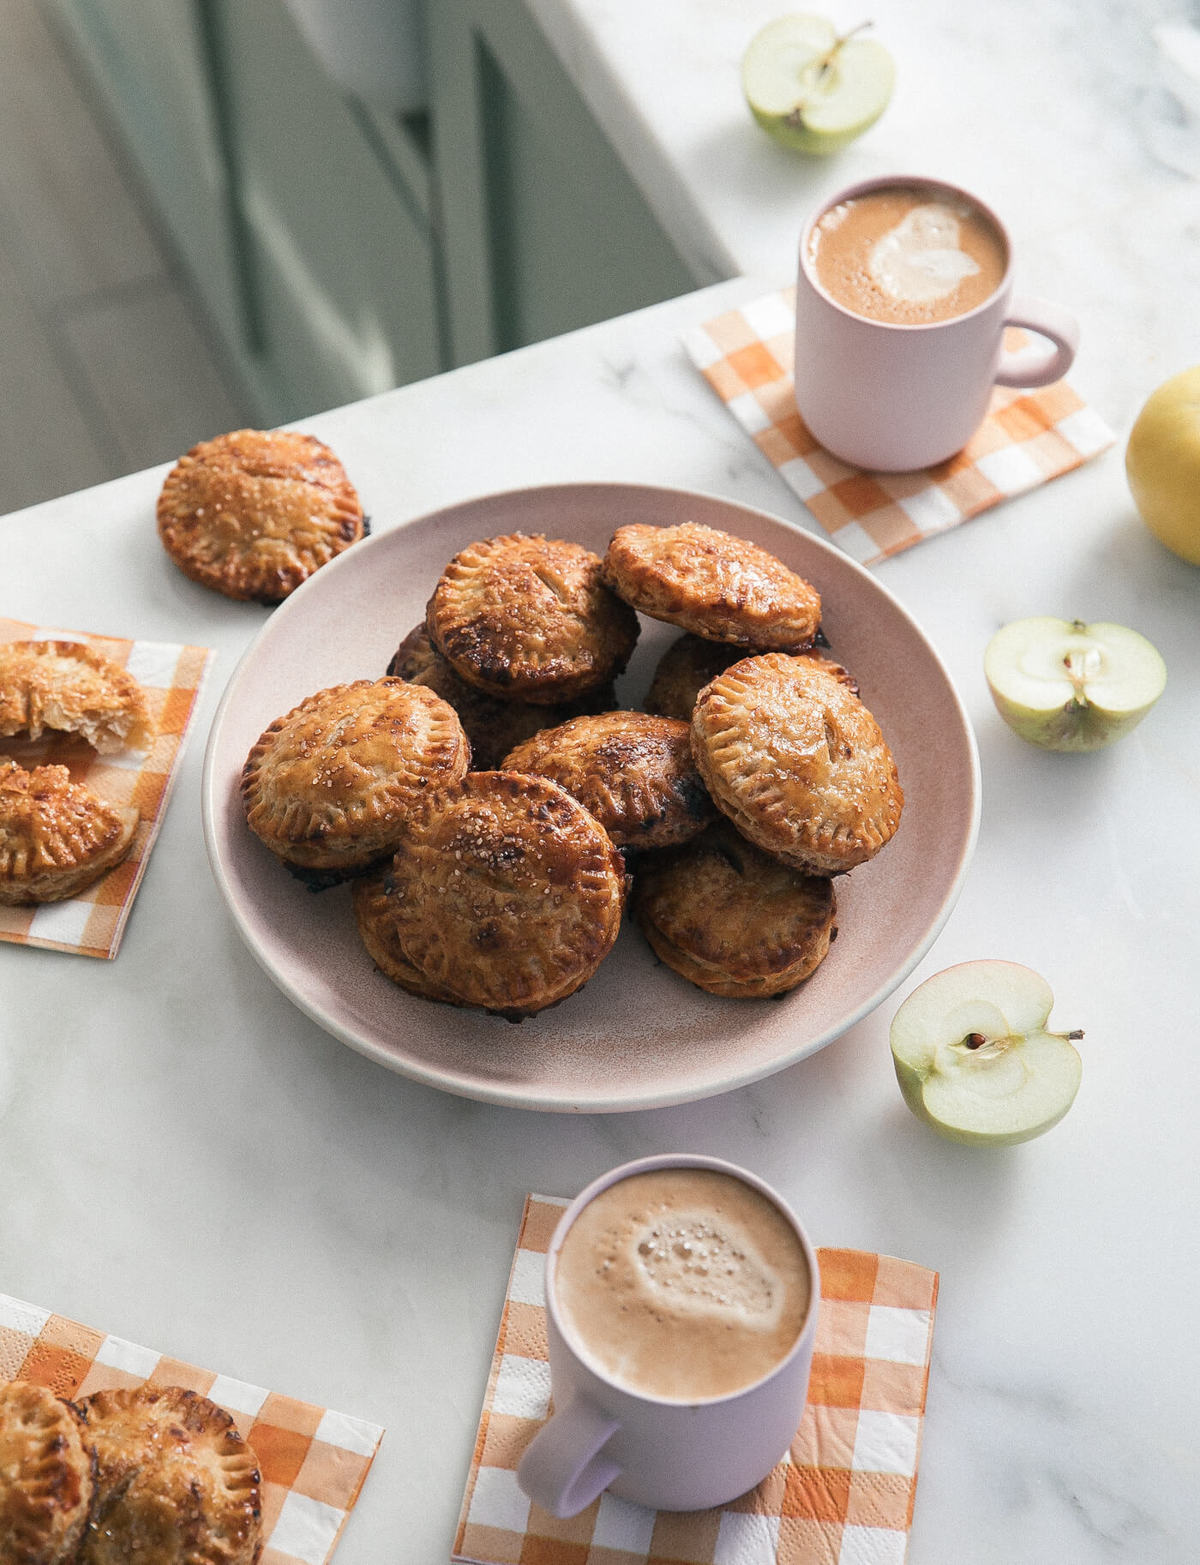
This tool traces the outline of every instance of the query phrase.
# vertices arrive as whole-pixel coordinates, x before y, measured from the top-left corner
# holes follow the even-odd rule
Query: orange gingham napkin
[[[332,1556],[349,1513],[355,1504],[384,1431],[377,1426],[181,1362],[0,1293],[0,1382],[19,1378],[46,1386],[59,1396],[71,1399],[105,1389],[132,1389],[147,1382],[189,1388],[223,1406],[254,1451],[262,1480],[264,1550],[259,1565],[324,1565]]]
[[[532,1194],[527,1200],[454,1546],[453,1560],[494,1565],[704,1565],[901,1565],[906,1552],[914,1500],[938,1282],[936,1273],[908,1262],[855,1250],[819,1249],[821,1304],[808,1402],[791,1449],[757,1489],[722,1508],[688,1513],[656,1512],[605,1494],[577,1517],[559,1521],[532,1504],[517,1485],[515,1473],[521,1454],[547,1414],[550,1388],[544,1313],[543,1269],[546,1250],[566,1202]]]
[[[816,443],[795,408],[793,387],[795,286],[772,293],[683,334],[684,348],[722,401],[807,507],[826,534],[861,564],[875,563],[1077,467],[1114,443],[1115,435],[1064,381],[1031,392],[997,386],[984,422],[963,451],[937,467],[901,474],[872,474],[846,465]],[[1010,345],[1017,347],[1024,334],[1013,332]]]
[[[47,734],[37,742],[0,738],[0,757],[11,757],[21,765],[60,764],[67,766],[73,778],[116,806],[136,805],[142,815],[129,856],[100,880],[71,899],[33,907],[0,907],[0,940],[111,959],[116,956],[124,929],[163,819],[189,727],[212,654],[205,648],[117,638],[49,628],[0,617],[0,644],[15,640],[56,639],[85,643],[129,671],[145,689],[156,736],[149,752],[124,751],[100,756],[84,741],[71,735]]]

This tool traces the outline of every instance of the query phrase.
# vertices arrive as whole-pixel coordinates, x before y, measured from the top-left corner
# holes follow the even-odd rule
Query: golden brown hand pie
[[[145,693],[135,679],[122,667],[84,643],[54,640],[28,640],[0,644],[0,737],[23,735],[37,741],[47,729],[79,734],[103,754],[127,748],[145,749],[153,737]]]
[[[366,874],[353,882],[352,903],[358,934],[376,967],[389,979],[408,992],[420,997],[445,1003],[461,1004],[451,992],[430,982],[405,956],[396,931],[396,901],[386,891],[387,870]]]
[[[634,523],[616,530],[605,558],[605,577],[625,601],[652,618],[673,623],[701,637],[758,650],[797,650],[811,645],[820,627],[821,603],[817,590],[767,551],[749,541],[697,523],[686,522],[669,528]]]
[[[463,680],[487,692],[538,704],[571,701],[612,681],[623,670],[635,644],[639,626],[634,612],[604,585],[601,558],[575,543],[516,533],[480,541],[463,550],[450,562],[437,584],[427,609],[427,624],[432,640]]]
[[[685,841],[696,834],[714,817],[715,810],[697,770],[691,750],[689,725],[682,721],[622,710],[578,717],[558,727],[545,730],[513,749],[503,763],[502,770],[546,776],[558,783],[589,810],[619,847],[658,848]]]
[[[649,712],[690,722],[697,697],[701,689],[733,663],[745,656],[744,649],[685,633],[672,642],[658,662],[644,705]],[[801,654],[837,677],[857,695],[858,685],[843,667],[811,649]]]
[[[73,1408],[44,1387],[19,1380],[0,1385],[0,1560],[6,1565],[73,1565],[87,1524],[94,1495],[94,1457],[82,1438],[80,1422]]]
[[[901,816],[903,796],[893,757],[873,716],[847,686],[806,658],[773,653],[741,660],[713,680],[699,695],[692,722],[692,744],[698,767],[715,802],[747,838],[787,862],[812,873],[830,875],[846,871],[874,856],[893,837]]]
[[[636,920],[658,957],[682,976],[710,993],[733,998],[759,998],[784,993],[808,978],[827,954],[833,931],[835,906],[831,880],[798,871],[749,843],[727,822],[721,821],[688,844],[646,859],[635,878],[632,905]]]
[[[499,771],[471,773],[456,785],[424,798],[405,822],[386,883],[395,903],[395,933],[405,956],[433,986],[450,990],[460,1001],[517,1019],[551,1006],[576,991],[595,971],[619,933],[625,892],[625,871],[621,856],[599,823],[567,792],[548,779]]]
[[[462,680],[433,644],[424,621],[409,632],[393,656],[387,670],[388,674],[428,686],[455,708],[472,747],[472,770],[495,770],[511,748],[546,727],[554,726],[585,712],[606,710],[616,705],[615,689],[609,684],[568,704],[540,705],[490,695]]]
[[[189,577],[232,598],[270,603],[281,601],[323,565],[364,535],[364,519],[357,494],[336,454],[313,436],[285,430],[263,431],[245,429],[225,434],[192,447],[167,475],[157,504],[158,535],[170,556]]]
[[[362,680],[318,691],[269,726],[253,746],[243,768],[241,788],[248,824],[270,850],[289,864],[305,869],[352,875],[390,853],[406,814],[425,792],[458,780],[470,764],[469,744],[453,709],[425,686],[387,677],[377,681]]]
[[[136,808],[115,808],[85,786],[72,782],[68,768],[59,765],[39,766],[27,771],[11,760],[0,760],[0,905],[18,905],[61,901],[79,893],[128,855],[140,818]]]
[[[230,1416],[209,1399],[183,1388],[145,1385],[136,1390],[100,1391],[78,1403],[98,1464],[96,1505],[78,1565],[251,1565],[261,1556],[261,1482],[255,1455],[239,1434]]]

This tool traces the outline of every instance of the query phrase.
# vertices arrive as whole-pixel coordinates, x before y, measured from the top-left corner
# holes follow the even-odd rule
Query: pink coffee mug
[[[817,1258],[800,1224],[781,1197],[755,1175],[717,1158],[685,1154],[648,1157],[613,1169],[589,1185],[565,1211],[550,1242],[545,1265],[546,1316],[554,1412],[525,1450],[518,1468],[518,1484],[537,1504],[557,1517],[575,1516],[606,1490],[620,1498],[661,1510],[693,1510],[719,1506],[753,1488],[773,1469],[790,1446],[803,1414],[813,1352],[819,1292]],[[633,1174],[679,1168],[710,1170],[735,1177],[768,1199],[795,1232],[808,1268],[812,1292],[801,1330],[784,1358],[763,1377],[730,1394],[697,1401],[670,1400],[617,1384],[592,1363],[564,1325],[556,1294],[556,1264],[563,1242],[579,1214],[598,1194]]]
[[[983,201],[956,186],[922,176],[891,175],[853,184],[825,202],[806,225],[801,240],[796,299],[795,400],[803,421],[821,446],[850,465],[875,471],[906,471],[935,465],[961,451],[983,420],[995,385],[1034,388],[1062,378],[1073,361],[1079,336],[1077,321],[1064,309],[1039,299],[1012,296],[1012,246],[1005,227]],[[988,299],[964,314],[923,324],[893,324],[855,314],[822,290],[809,260],[812,231],[825,213],[841,203],[893,185],[928,188],[934,197],[975,206],[994,226],[1006,246],[1007,262],[1002,281]],[[1024,327],[1049,341],[1013,352],[1004,349],[1003,336],[1007,326]]]

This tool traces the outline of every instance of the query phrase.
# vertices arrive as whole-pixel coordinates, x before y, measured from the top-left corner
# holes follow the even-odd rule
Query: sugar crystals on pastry
[[[96,1511],[88,1526],[78,1565],[236,1565],[254,1565],[262,1553],[261,1480],[254,1452],[240,1436],[230,1415],[206,1397],[180,1387],[144,1385],[136,1390],[99,1391],[77,1404],[97,1459]]]
[[[286,430],[264,431],[244,429],[201,442],[181,457],[166,478],[157,503],[158,532],[168,554],[187,576],[231,598],[271,603],[284,599],[314,572],[363,536],[365,527],[360,500],[339,459],[328,446],[310,435]]]
[[[0,759],[0,906],[55,902],[77,895],[129,854],[140,817],[136,808],[113,806],[84,785],[73,782],[66,766],[46,765],[27,770],[13,761]]]
[[[23,736],[37,741],[48,730],[79,734],[101,753],[147,748],[152,737],[152,726],[144,690],[127,670],[85,643],[63,640],[22,640],[0,644],[0,737]]]
[[[770,653],[737,662],[700,691],[692,721],[692,742],[697,764],[717,807],[732,820],[740,832],[768,852],[812,874],[835,875],[871,859],[893,836],[901,818],[903,795],[894,759],[874,716],[844,683],[806,658]]]
[[[320,690],[270,725],[251,748],[242,772],[241,792],[249,826],[280,859],[301,869],[351,875],[389,854],[408,811],[429,791],[458,780],[470,765],[470,747],[454,710],[428,687],[387,676],[377,681],[361,680]]]
[[[43,1386],[17,1380],[0,1385],[0,1559],[7,1565],[74,1565],[91,1510],[94,1493],[94,1457],[83,1439],[80,1421],[74,1409]]]
[[[818,591],[769,552],[746,539],[691,521],[667,527],[633,523],[616,529],[605,558],[605,576],[616,592],[636,609],[653,618],[673,623],[699,636],[757,650],[798,650],[812,644],[820,626],[821,602]]]
[[[578,543],[516,533],[478,541],[457,554],[442,573],[428,606],[427,623],[431,639],[462,679],[486,692],[538,704],[571,701],[610,682],[624,669],[639,634],[636,614],[604,584],[601,559]]]

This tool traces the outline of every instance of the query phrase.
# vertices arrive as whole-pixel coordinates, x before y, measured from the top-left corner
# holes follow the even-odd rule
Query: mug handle
[[[527,1447],[516,1470],[519,1485],[532,1500],[557,1518],[573,1517],[593,1502],[621,1472],[620,1466],[603,1456],[603,1448],[619,1426],[618,1420],[579,1397],[552,1414]]]
[[[995,384],[1025,388],[1034,388],[1052,383],[1067,373],[1075,357],[1079,338],[1079,324],[1069,312],[1045,300],[1019,296],[1013,298],[1003,325],[1028,329],[1049,340],[1050,348],[1030,345],[1015,351],[1005,351],[1001,356],[1000,367],[995,377]]]

